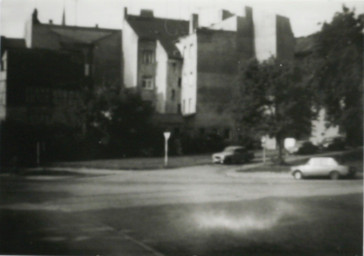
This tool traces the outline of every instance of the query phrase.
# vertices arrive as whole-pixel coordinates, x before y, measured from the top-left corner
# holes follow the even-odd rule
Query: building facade
[[[153,12],[149,10],[142,10],[139,16],[127,14],[127,9],[124,10],[123,33],[123,40],[122,47],[124,68],[123,73],[125,88],[139,91],[144,100],[149,101],[153,104],[157,113],[162,114],[179,114],[181,107],[181,72],[183,63],[183,59],[179,50],[176,46],[175,41],[181,36],[188,34],[188,21],[158,18],[154,16]]]
[[[82,87],[85,83],[83,59],[81,55],[71,54],[67,52],[63,52],[41,49],[10,49],[3,54],[2,61],[3,65],[0,74],[0,106],[1,120],[13,121],[27,125],[56,125],[58,124],[72,127],[81,126],[80,116],[76,112],[81,110],[81,99]]]
[[[259,12],[255,13],[251,8],[246,7],[242,16],[235,15],[226,11],[221,11],[216,15],[210,15],[216,19],[211,21],[211,26],[201,28],[198,24],[198,15],[192,15],[190,23],[193,28],[188,35],[180,38],[177,45],[183,55],[181,103],[182,109],[182,114],[186,119],[187,128],[201,134],[208,133],[216,133],[228,140],[238,140],[237,126],[231,113],[231,102],[238,72],[240,65],[252,58],[257,58],[260,62],[273,57],[284,60],[293,60],[295,40],[290,26],[289,19],[276,15],[263,15]]]
[[[48,23],[41,23],[39,19],[37,10],[35,9],[29,21],[27,21],[25,28],[25,35],[26,47],[34,49],[41,49],[58,50],[82,53],[84,60],[84,72],[85,76],[89,77],[94,87],[116,87],[121,88],[122,84],[121,61],[121,49],[122,35],[121,30],[100,28],[96,25],[92,27],[67,26],[64,17],[61,25],[54,24],[52,20]]]

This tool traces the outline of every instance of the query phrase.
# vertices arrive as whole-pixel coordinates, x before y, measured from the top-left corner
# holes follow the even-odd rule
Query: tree
[[[316,57],[318,63],[314,68],[314,83],[317,89],[318,95],[318,104],[326,109],[327,119],[332,125],[337,125],[347,134],[347,142],[350,144],[362,144],[363,122],[362,102],[363,82],[363,72],[362,65],[364,49],[363,35],[364,23],[363,15],[356,17],[354,10],[350,10],[343,5],[342,12],[336,13],[330,23],[324,23],[322,29],[317,38],[314,57]]]
[[[238,124],[242,127],[243,131],[251,136],[255,134],[263,135],[267,134],[276,138],[279,151],[278,158],[281,163],[283,160],[283,139],[289,136],[299,137],[310,133],[311,125],[311,121],[314,114],[311,104],[312,96],[311,91],[306,85],[305,76],[303,70],[291,63],[281,61],[272,58],[262,63],[254,60],[247,63],[241,70],[238,79],[238,83],[237,90],[233,104],[235,118]]]
[[[108,156],[130,156],[143,154],[148,155],[154,154],[153,149],[159,150],[153,145],[158,144],[155,140],[159,139],[155,136],[157,130],[152,123],[151,119],[154,111],[150,103],[143,101],[139,94],[133,93],[119,94],[118,90],[113,90],[108,87],[103,90],[98,90],[89,104],[89,114],[88,121],[89,125],[88,132],[97,142],[100,145],[106,150],[105,154]],[[162,136],[160,131],[159,135]]]

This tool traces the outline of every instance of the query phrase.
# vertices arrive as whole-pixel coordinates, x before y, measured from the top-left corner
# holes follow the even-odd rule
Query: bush
[[[302,144],[302,145],[297,152],[297,154],[303,154],[301,155],[309,154],[313,154],[318,152],[319,150],[319,148],[311,143],[312,142],[306,142]]]
[[[333,142],[328,145],[327,150],[332,151],[344,150],[346,145],[345,141],[341,138],[336,138],[332,141]]]

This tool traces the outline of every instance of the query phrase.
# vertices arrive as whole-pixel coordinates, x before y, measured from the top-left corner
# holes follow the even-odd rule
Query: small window
[[[182,80],[180,76],[178,79],[178,87],[181,88],[181,84]]]
[[[143,63],[146,64],[150,64],[154,63],[154,55],[153,51],[149,50],[145,50],[144,52],[143,50]]]
[[[193,54],[192,48],[193,50],[193,44],[190,44],[189,51],[189,56],[192,57],[192,52]]]
[[[85,76],[89,76],[90,74],[90,65],[86,63],[85,66],[85,72],[84,70],[85,74],[84,72]]]
[[[177,111],[180,115],[181,111],[181,105],[179,102],[177,105]]]
[[[192,100],[190,97],[189,102],[189,106],[188,107],[190,112],[192,112]]]
[[[171,94],[171,100],[175,100],[175,91],[176,90],[172,89]]]
[[[154,87],[153,82],[153,78],[148,77],[144,77],[146,78],[143,78],[142,83],[142,88],[145,89],[152,90]]]

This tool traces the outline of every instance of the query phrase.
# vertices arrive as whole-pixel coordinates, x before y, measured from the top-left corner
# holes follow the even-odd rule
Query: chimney
[[[37,9],[34,9],[33,13],[32,14],[32,23],[35,24],[40,24],[40,22],[38,18],[38,13]]]
[[[144,17],[153,18],[154,16],[153,10],[147,9],[141,9],[140,14],[141,17]]]
[[[99,28],[98,24],[95,24],[95,28]]]
[[[248,20],[249,22],[253,22],[253,11],[251,7],[246,6],[245,9],[245,16]]]
[[[128,11],[127,7],[124,7],[124,19],[127,19],[128,15]]]
[[[49,19],[49,24],[53,24],[53,20],[51,19]]]
[[[192,14],[191,17],[189,24],[189,34],[192,34],[197,29],[198,25],[198,14]]]

